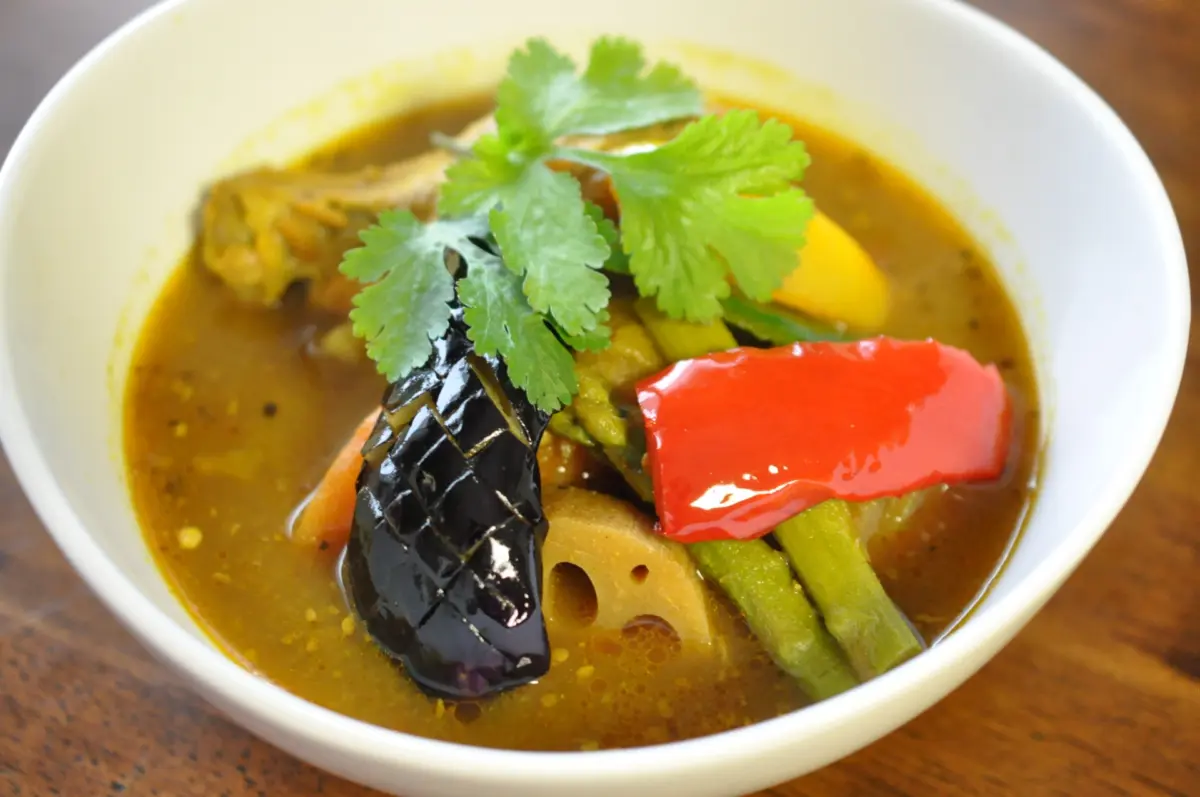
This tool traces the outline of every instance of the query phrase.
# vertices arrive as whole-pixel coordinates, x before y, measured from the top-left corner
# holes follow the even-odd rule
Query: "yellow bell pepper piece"
[[[856,240],[827,216],[818,212],[810,222],[807,230],[805,247],[798,253],[799,267],[788,276],[773,297],[779,303],[820,318],[842,322],[855,329],[877,329],[886,321],[889,305],[889,288],[886,277]]]

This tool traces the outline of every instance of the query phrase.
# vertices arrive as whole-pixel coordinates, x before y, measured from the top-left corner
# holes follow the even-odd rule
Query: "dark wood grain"
[[[781,797],[852,795],[1200,795],[1200,491],[1194,486],[1200,470],[1200,349],[1194,345],[1180,400],[1166,438],[1143,484],[1104,540],[1059,594],[1016,640],[968,683],[930,711],[878,743],[823,771],[768,792]],[[368,795],[366,791],[301,764],[234,727],[183,689],[129,637],[88,593],[47,538],[0,457],[0,795]],[[1200,2],[1196,0],[978,0],[977,4],[1034,37],[1095,86],[1130,124],[1164,175],[1192,254],[1200,253]],[[0,151],[4,151],[37,100],[67,66],[98,38],[145,4],[145,0],[0,0]]]

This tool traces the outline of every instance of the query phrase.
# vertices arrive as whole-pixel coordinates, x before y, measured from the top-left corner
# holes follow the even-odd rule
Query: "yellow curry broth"
[[[165,288],[141,335],[126,399],[125,440],[134,502],[154,557],[189,610],[230,655],[276,683],[325,707],[369,722],[422,735],[481,745],[537,749],[583,749],[647,744],[707,734],[768,718],[804,705],[800,690],[774,666],[725,603],[713,595],[726,655],[691,647],[653,626],[606,632],[549,622],[553,653],[552,671],[538,682],[480,704],[449,705],[425,697],[373,646],[354,622],[335,579],[335,552],[300,548],[286,538],[290,518],[362,415],[379,400],[384,384],[367,362],[353,367],[311,354],[311,342],[339,320],[313,311],[296,298],[277,311],[243,305],[190,258]],[[848,142],[790,120],[814,156],[806,187],[824,211],[851,231],[887,272],[895,293],[894,312],[886,332],[904,337],[933,336],[1000,364],[1017,400],[1017,439],[1009,475],[999,484],[954,488],[924,507],[908,531],[871,542],[872,559],[890,594],[930,640],[969,605],[999,563],[1028,501],[1037,427],[1031,365],[1015,314],[984,257],[950,218],[911,183]],[[358,132],[313,155],[307,163],[320,168],[354,168],[391,161],[425,149],[429,131],[454,131],[486,109],[486,100],[432,107]]]

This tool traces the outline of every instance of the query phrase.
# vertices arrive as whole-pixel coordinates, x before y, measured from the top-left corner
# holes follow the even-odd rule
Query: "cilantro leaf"
[[[472,147],[472,156],[452,163],[447,170],[446,179],[441,188],[438,203],[438,214],[443,217],[464,216],[488,212],[501,202],[501,191],[519,181],[528,163],[523,159],[516,158],[498,134],[488,134],[481,137]]]
[[[740,289],[749,297],[760,302],[769,301],[786,276],[798,267],[797,251],[806,244],[805,229],[816,211],[812,200],[801,191],[789,190],[770,197],[760,198],[735,197],[727,200],[721,212],[724,223],[708,228],[710,245],[721,253],[737,253],[736,257],[724,257]]]
[[[569,113],[577,91],[576,66],[570,57],[556,50],[545,39],[535,38],[529,40],[524,48],[515,50],[510,57],[505,77],[497,88],[496,120],[498,129],[507,132],[510,137],[520,137],[529,142],[529,146],[548,147],[560,132],[563,113]]]
[[[490,215],[491,228],[505,265],[516,274],[524,276],[524,293],[533,309],[549,316],[569,335],[577,335],[596,329],[598,315],[607,306],[610,294],[606,277],[598,270],[608,258],[610,249],[585,208],[578,182],[568,174],[552,171],[541,163],[528,167],[518,182],[500,191],[503,202]]]
[[[725,276],[727,268],[705,238],[695,234],[697,226],[721,223],[715,214],[700,201],[673,208],[640,196],[630,195],[622,201],[623,218],[622,229],[624,245],[629,256],[629,266],[639,293],[643,296],[656,296],[658,308],[673,318],[684,318],[695,321],[707,321],[720,315],[720,300],[729,296],[730,286]]]
[[[647,72],[641,46],[627,39],[616,37],[602,37],[593,44],[587,69],[582,82],[589,90],[587,100],[577,108],[569,132],[596,135],[640,128],[676,119],[700,115],[704,109],[703,96],[697,86],[676,67],[664,62],[658,62]]]
[[[754,111],[732,111],[722,116],[708,116],[686,127],[678,137],[654,150],[624,155],[572,149],[558,150],[557,156],[606,170],[621,201],[623,244],[640,294],[657,297],[658,307],[673,317],[705,322],[721,314],[720,300],[731,294],[726,274],[731,270],[745,294],[764,301],[796,265],[796,250],[804,244],[804,231],[813,211],[812,203],[795,185],[810,163],[804,144],[792,140],[792,129],[775,120],[762,123]]]
[[[556,411],[569,403],[578,390],[578,383],[572,354],[546,325],[544,319],[532,313],[521,318],[518,334],[518,345],[504,357],[509,377],[515,385],[522,389],[535,405],[547,412]]]
[[[701,91],[675,67],[661,62],[648,70],[639,44],[620,38],[601,38],[594,43],[586,72],[577,75],[575,63],[544,40],[534,38],[510,57],[506,76],[497,90],[497,132],[482,137],[473,145],[471,157],[452,163],[441,191],[438,208],[441,216],[456,216],[489,211],[502,201],[502,192],[519,182],[524,172],[550,155],[556,139],[568,135],[605,134],[698,115],[704,110]]]
[[[567,404],[578,389],[573,357],[546,324],[545,320],[530,307],[521,289],[521,279],[493,255],[478,250],[468,255],[467,276],[458,281],[458,296],[465,308],[464,319],[468,327],[468,335],[480,355],[499,354],[504,360],[512,383],[522,389],[533,403],[545,411],[554,411]]]
[[[618,274],[629,274],[628,259],[621,246],[619,231],[616,226],[605,214],[601,207],[589,201],[585,203],[587,213],[596,225],[599,233],[609,247],[609,255],[602,268],[607,271]]]
[[[569,346],[577,351],[590,351],[597,352],[606,349],[611,341],[611,330],[607,323],[609,319],[609,314],[605,310],[601,315],[600,324],[593,330],[577,335],[571,335],[567,333],[559,326],[552,322],[553,327],[560,338]]]
[[[355,334],[367,340],[367,353],[391,382],[426,362],[432,350],[432,342],[446,333],[449,324],[450,304],[454,297],[454,281],[445,264],[446,250],[457,246],[468,237],[481,231],[479,221],[440,222],[423,226],[409,210],[394,210],[381,213],[375,226],[363,230],[359,237],[364,245],[346,253],[340,268],[345,275],[367,284],[354,298],[350,317]]]
[[[640,45],[622,38],[608,37],[597,40],[592,46],[587,70],[579,75],[572,60],[541,39],[533,39],[511,56],[506,77],[497,91],[497,126],[517,133],[526,140],[547,146],[556,139],[567,134],[602,134],[643,127],[673,119],[699,115],[704,108],[700,90],[676,68],[660,62],[648,71]]]

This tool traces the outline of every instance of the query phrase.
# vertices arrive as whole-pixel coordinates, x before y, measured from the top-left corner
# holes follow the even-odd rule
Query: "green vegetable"
[[[643,427],[630,419],[638,416],[636,407],[619,405],[614,395],[629,395],[635,382],[660,370],[665,364],[654,342],[622,302],[614,308],[612,346],[600,352],[580,352],[576,358],[576,370],[581,390],[567,410],[579,431],[589,439],[590,444],[600,449],[612,465],[644,500],[653,503],[653,487],[649,477],[644,471],[642,461],[646,451]]]
[[[810,199],[795,186],[811,161],[803,144],[792,140],[792,129],[777,120],[762,122],[754,111],[731,111],[721,116],[707,116],[688,126],[676,138],[650,151],[618,154],[563,148],[557,156],[608,172],[620,201],[623,243],[638,290],[644,296],[656,296],[658,306],[671,317],[699,321],[711,321],[721,314],[720,300],[731,293],[727,275],[731,271],[741,289],[751,297],[767,300],[796,266],[796,251],[803,246],[805,229],[815,210]]]
[[[846,691],[857,684],[857,680],[833,638],[823,625],[800,586],[793,578],[784,557],[761,540],[740,542],[726,541],[700,543],[687,546],[703,575],[722,589],[740,609],[752,631],[780,668],[798,680],[812,699],[819,700]]]
[[[644,458],[646,450],[644,435],[632,433],[624,447],[605,446],[603,450],[607,458],[622,477],[642,500],[652,505],[654,500],[653,483],[644,468]]]
[[[599,232],[610,249],[609,257],[603,265],[604,270],[617,274],[629,275],[628,258],[621,247],[620,234],[615,224],[605,216],[604,209],[591,202],[586,202],[586,210],[588,214],[596,224]]]
[[[594,446],[596,442],[576,421],[573,413],[569,408],[559,411],[551,416],[548,426],[549,431],[560,437],[571,440],[585,446]]]
[[[425,362],[432,350],[432,342],[442,337],[449,327],[449,303],[454,297],[453,277],[446,265],[446,249],[452,249],[484,257],[493,257],[473,244],[472,238],[486,233],[486,228],[477,218],[422,225],[410,211],[394,210],[380,214],[377,224],[360,233],[364,246],[346,253],[341,269],[347,276],[373,285],[355,295],[350,316],[355,334],[366,340],[368,354],[390,381],[394,381]]]
[[[843,648],[856,672],[865,679],[884,673],[920,652],[923,646],[907,620],[887,595],[867,560],[846,502],[830,499],[781,524],[774,533],[804,585],[823,615],[827,627]]]
[[[519,134],[540,145],[550,146],[556,138],[570,134],[605,134],[645,127],[664,121],[698,114],[702,106],[702,98],[695,85],[674,66],[661,63],[646,72],[641,46],[622,38],[602,37],[593,44],[588,65],[583,74],[577,75],[575,65],[570,58],[556,51],[546,41],[534,39],[512,55],[505,81],[499,87],[497,97],[497,121],[501,130],[509,135]]]
[[[610,286],[603,271],[632,274],[641,295],[654,297],[668,316],[699,321],[715,320],[730,290],[729,273],[747,296],[766,299],[793,267],[813,205],[796,184],[809,162],[808,154],[786,125],[743,110],[701,118],[685,127],[677,138],[653,150],[626,154],[603,153],[566,145],[572,137],[604,135],[702,116],[703,102],[698,88],[674,67],[662,63],[648,68],[638,44],[605,37],[593,43],[587,68],[579,74],[572,60],[536,38],[514,53],[497,93],[496,132],[478,139],[467,155],[450,167],[438,201],[441,220],[422,225],[404,211],[391,212],[362,234],[363,246],[345,255],[343,273],[367,284],[356,301],[355,332],[368,341],[368,354],[393,382],[421,364],[446,324],[455,290],[464,307],[471,340],[480,352],[499,352],[516,382],[539,408],[552,412],[570,401],[582,385],[568,369],[568,347],[595,352],[608,346]],[[553,159],[607,171],[621,200],[622,234],[594,206],[584,201],[577,180],[546,165]],[[439,267],[444,250],[458,251],[467,264],[456,286]]]
[[[532,402],[542,407],[564,405],[577,389],[572,357],[547,326],[543,318],[532,309],[521,292],[518,279],[497,257],[477,257],[468,264],[468,274],[458,284],[459,298],[465,307],[464,317],[469,329],[469,337],[480,355],[501,354],[508,367],[508,374],[513,383],[525,391]]]
[[[832,327],[807,318],[776,304],[764,304],[735,295],[721,301],[726,322],[747,332],[762,341],[778,346],[788,345],[797,342],[848,340],[849,336]]]
[[[646,449],[644,430],[632,419],[640,416],[622,411],[613,400],[610,389],[594,393],[585,388],[570,408],[553,416],[551,425],[554,429],[553,419],[569,412],[577,423],[569,430],[564,426],[562,434],[574,433],[573,439],[600,450],[612,465],[641,499],[649,504],[654,502],[653,484],[643,465]],[[589,381],[585,366],[579,365],[581,383],[587,387],[603,385],[602,381]]]
[[[527,168],[518,180],[500,193],[501,203],[490,211],[490,226],[506,265],[515,274],[524,276],[523,289],[531,308],[549,317],[570,336],[596,331],[609,299],[608,280],[599,270],[609,257],[610,248],[594,220],[587,212],[578,182],[568,174],[553,171],[539,162]]]

